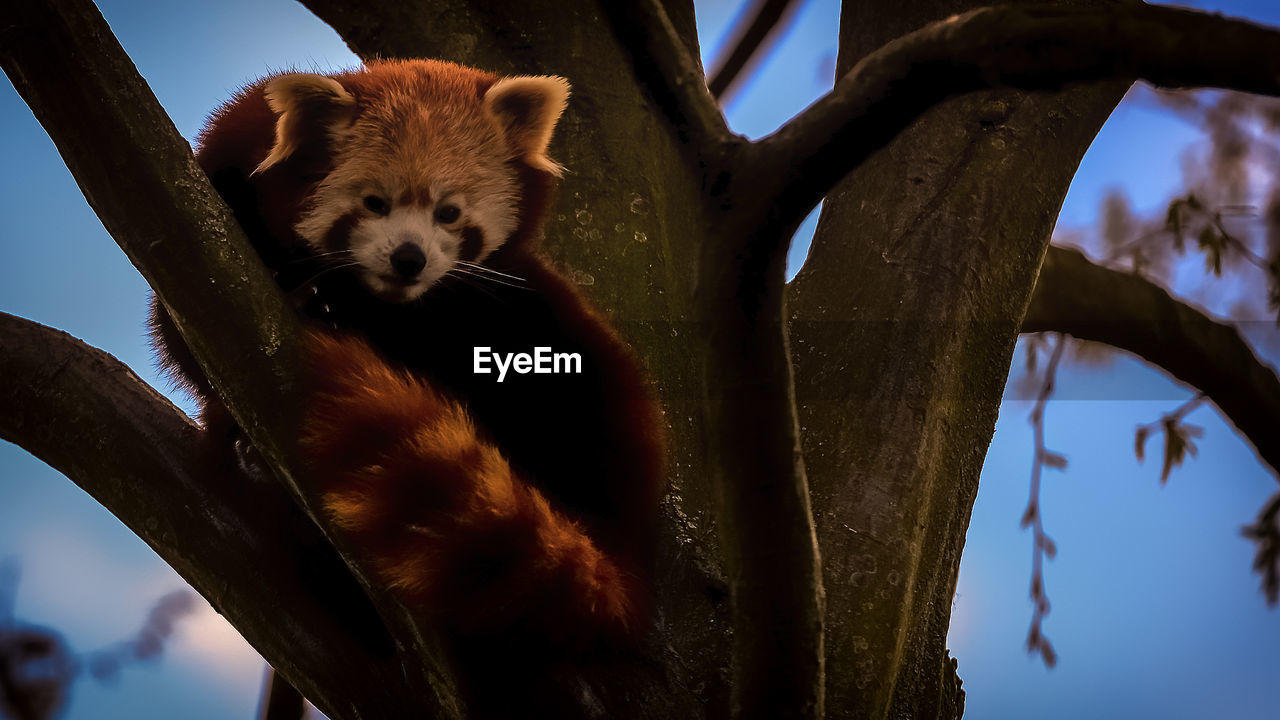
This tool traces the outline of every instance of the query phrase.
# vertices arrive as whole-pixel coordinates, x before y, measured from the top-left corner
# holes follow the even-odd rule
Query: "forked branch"
[[[773,222],[782,227],[801,220],[839,180],[926,111],[947,97],[983,88],[1010,87],[1031,90],[1055,90],[1072,83],[1108,80],[1145,80],[1165,88],[1220,87],[1267,95],[1280,95],[1280,31],[1203,12],[1141,4],[1092,8],[1070,8],[1039,6],[1004,6],[981,9],[949,18],[896,39],[867,56],[839,81],[831,92],[759,144],[758,153],[746,175],[763,185],[756,190],[762,197],[777,198],[769,211]]]
[[[615,33],[624,45],[630,49],[639,74],[645,78],[656,99],[677,131],[682,133],[697,156],[703,157],[734,137],[729,131],[726,121],[709,89],[701,66],[677,31],[660,0],[638,0],[634,2],[606,2],[605,7],[613,22]]]

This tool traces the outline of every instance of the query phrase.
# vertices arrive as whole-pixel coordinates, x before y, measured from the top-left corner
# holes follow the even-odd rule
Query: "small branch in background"
[[[1268,261],[1249,247],[1243,239],[1227,230],[1224,224],[1224,216],[1235,215],[1257,217],[1257,209],[1246,206],[1224,206],[1216,209],[1208,207],[1192,192],[1185,196],[1173,199],[1168,208],[1163,232],[1172,234],[1175,250],[1182,254],[1185,248],[1185,233],[1189,228],[1194,232],[1199,249],[1206,253],[1206,267],[1220,277],[1222,273],[1223,258],[1228,251],[1232,251],[1251,264],[1264,271],[1268,270]]]
[[[1172,234],[1171,246],[1145,242],[1149,237],[1130,242],[1138,248],[1133,253],[1134,272],[1142,272],[1151,259],[1167,258],[1170,246],[1180,255],[1185,253],[1187,237],[1192,237],[1205,256],[1206,268],[1221,277],[1224,265],[1240,261],[1258,268],[1267,282],[1269,307],[1280,321],[1280,133],[1280,100],[1230,91],[1213,94],[1149,89],[1135,93],[1137,98],[1186,119],[1203,133],[1206,141],[1182,158],[1183,186],[1187,189],[1169,203],[1162,226],[1149,234],[1162,239]]]
[[[794,0],[757,0],[741,10],[730,32],[732,40],[727,49],[714,63],[708,86],[713,96],[723,105],[732,96],[736,81],[741,78],[765,45],[770,43],[785,26],[800,4]]]
[[[0,718],[11,720],[52,720],[60,716],[75,681],[83,669],[98,681],[114,680],[124,665],[130,662],[157,659],[162,653],[165,640],[171,635],[175,622],[195,609],[195,594],[186,589],[170,592],[153,605],[143,626],[133,639],[119,643],[109,649],[77,657],[60,634],[52,629],[19,623],[13,612],[20,567],[15,558],[0,564]]]
[[[16,624],[0,628],[0,718],[11,720],[53,720],[61,713],[78,670],[76,660],[59,634],[47,628]]]
[[[1262,588],[1269,605],[1275,606],[1280,603],[1280,492],[1276,492],[1265,504],[1255,523],[1242,528],[1242,534],[1258,545],[1252,568],[1262,576]]]
[[[1138,426],[1135,432],[1135,453],[1139,462],[1143,462],[1146,441],[1153,432],[1160,432],[1164,434],[1165,444],[1161,477],[1160,482],[1162,486],[1166,483],[1173,468],[1179,466],[1188,454],[1195,458],[1197,451],[1192,439],[1202,437],[1203,427],[1183,423],[1184,417],[1208,399],[1204,393],[1199,393],[1173,411],[1162,416],[1159,420]]]
[[[299,691],[268,665],[264,685],[264,691],[259,710],[259,720],[303,720],[307,713],[306,701]]]
[[[1050,608],[1044,582],[1043,561],[1046,556],[1050,559],[1056,557],[1056,546],[1044,531],[1040,506],[1040,492],[1042,472],[1045,467],[1062,470],[1068,465],[1063,455],[1049,451],[1044,442],[1044,420],[1046,403],[1055,391],[1056,372],[1067,343],[1066,336],[1059,334],[1046,368],[1037,398],[1029,418],[1034,437],[1034,454],[1031,475],[1029,502],[1020,522],[1023,528],[1032,527],[1033,534],[1032,572],[1030,594],[1034,609],[1027,640],[1027,652],[1038,653],[1049,668],[1056,666],[1057,655],[1042,631],[1042,623]]]
[[[156,659],[163,653],[165,641],[172,635],[176,622],[196,609],[195,594],[188,590],[183,589],[171,592],[162,597],[152,606],[142,627],[132,639],[121,642],[108,648],[90,653],[86,658],[89,672],[99,682],[115,681],[124,666],[132,662]]]

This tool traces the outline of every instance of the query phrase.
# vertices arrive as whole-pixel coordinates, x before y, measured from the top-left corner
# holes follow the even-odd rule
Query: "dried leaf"
[[[1057,658],[1056,654],[1051,645],[1047,640],[1042,637],[1039,646],[1040,653],[1044,662],[1047,667],[1052,669],[1056,666]]]
[[[1194,425],[1184,424],[1176,417],[1167,417],[1162,420],[1165,442],[1164,464],[1160,481],[1162,485],[1166,483],[1173,468],[1181,465],[1188,453],[1194,457],[1197,451],[1191,438],[1203,436],[1203,428]]]
[[[1180,198],[1173,200],[1170,204],[1167,211],[1165,223],[1165,230],[1173,235],[1175,249],[1180,253],[1185,252],[1184,227],[1182,219],[1182,208],[1185,201]]]
[[[1035,519],[1038,513],[1038,508],[1034,502],[1028,505],[1020,521],[1020,526],[1023,530],[1030,526]]]
[[[1040,452],[1040,458],[1044,465],[1047,467],[1059,470],[1066,470],[1068,463],[1067,458],[1063,455],[1046,450]]]
[[[1135,434],[1135,452],[1137,459],[1140,463],[1144,461],[1145,444],[1149,434],[1149,427],[1144,425],[1137,428]]]
[[[1211,270],[1217,278],[1222,276],[1223,251],[1226,244],[1226,238],[1217,232],[1213,226],[1207,224],[1201,231],[1198,237],[1199,248],[1206,253],[1206,269]]]
[[[1276,493],[1266,504],[1254,524],[1241,528],[1242,535],[1258,544],[1252,568],[1262,576],[1262,589],[1269,605],[1274,606],[1280,603],[1280,493]]]
[[[1056,558],[1057,551],[1055,543],[1047,536],[1042,535],[1040,541],[1040,545],[1046,556],[1051,559]]]

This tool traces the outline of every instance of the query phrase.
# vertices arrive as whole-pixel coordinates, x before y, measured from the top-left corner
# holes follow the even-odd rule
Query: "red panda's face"
[[[334,253],[354,263],[354,273],[373,294],[387,301],[402,302],[418,298],[449,272],[467,274],[466,263],[480,263],[517,229],[520,184],[500,129],[480,112],[479,102],[469,113],[425,107],[410,98],[395,108],[381,108],[360,118],[333,140],[336,147],[332,170],[317,187],[296,229],[317,253]]]
[[[568,86],[561,78],[510,78],[498,80],[481,96],[470,85],[434,81],[429,73],[457,68],[441,63],[424,63],[421,76],[386,87],[365,88],[361,101],[334,79],[316,75],[284,75],[267,84],[266,97],[278,114],[275,147],[257,173],[288,157],[295,149],[319,138],[330,152],[331,168],[309,198],[295,229],[319,256],[348,266],[373,295],[390,302],[407,302],[420,297],[450,272],[466,276],[518,229],[521,187],[515,161],[557,174],[560,168],[545,155],[551,132],[567,98]]]

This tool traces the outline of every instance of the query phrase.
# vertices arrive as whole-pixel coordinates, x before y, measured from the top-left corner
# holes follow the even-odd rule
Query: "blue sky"
[[[1156,464],[1138,465],[1132,455],[1133,427],[1155,419],[1188,396],[1188,391],[1129,358],[1103,368],[1063,367],[1060,396],[1047,410],[1048,442],[1072,461],[1068,471],[1047,476],[1043,500],[1046,528],[1058,543],[1060,557],[1047,565],[1047,585],[1054,608],[1044,627],[1060,654],[1059,668],[1048,672],[1021,648],[1031,610],[1026,594],[1031,539],[1018,528],[1031,460],[1029,402],[1006,401],[987,462],[962,565],[950,643],[968,694],[967,718],[1218,718],[1271,716],[1280,704],[1280,612],[1266,609],[1250,566],[1253,547],[1238,535],[1277,484],[1211,407],[1197,410],[1188,420],[1206,427],[1199,454],[1161,489]],[[142,335],[146,286],[93,216],[44,133],[6,82],[0,88],[0,216],[6,229],[0,275],[0,309],[66,330],[123,360],[158,387]],[[140,626],[149,604],[182,582],[147,547],[75,486],[22,451],[0,442],[0,556],[16,555],[25,563],[16,612],[25,620],[57,627],[76,650],[91,650],[123,638]],[[104,14],[182,133],[191,139],[210,108],[241,85],[275,67],[339,68],[356,61],[334,33],[295,3],[279,0],[220,2],[117,0],[99,3]],[[252,718],[262,675],[261,660],[207,607],[181,628],[162,664],[130,668],[113,686],[79,682],[67,718]],[[1181,148],[1203,140],[1195,129],[1143,103],[1126,102],[1117,110],[1088,153],[1063,209],[1060,227],[1090,229],[1107,188],[1122,187],[1140,211],[1156,211],[1178,187]],[[768,59],[727,108],[733,128],[753,137],[768,133],[827,89],[839,18],[836,0],[807,0]],[[700,2],[703,50],[711,57],[738,2]],[[1258,0],[1199,5],[1280,25],[1280,3]],[[798,239],[792,267],[802,259],[805,241]]]

